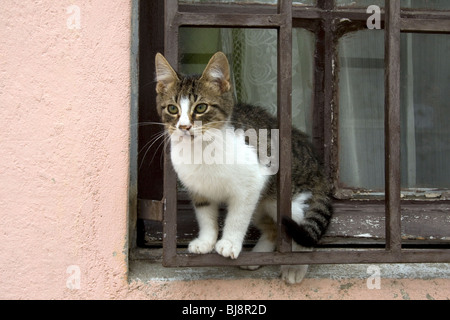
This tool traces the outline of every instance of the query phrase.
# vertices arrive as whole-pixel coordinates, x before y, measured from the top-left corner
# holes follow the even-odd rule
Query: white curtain
[[[382,31],[367,30],[350,34],[341,39],[338,46],[339,56],[339,156],[340,169],[339,173],[340,181],[343,186],[371,189],[382,189],[384,185],[384,43]]]
[[[416,188],[450,188],[450,67],[450,35],[440,34],[402,34],[402,158],[402,180],[405,187]]]
[[[450,127],[446,124],[450,123],[450,61],[447,56],[450,49],[450,35],[415,34],[401,34],[401,160],[402,188],[450,188]],[[365,30],[350,34],[341,39],[338,47],[340,68],[339,79],[339,129],[340,181],[344,186],[378,190],[384,189],[384,31]]]
[[[243,102],[261,106],[274,115],[277,115],[277,31],[272,29],[221,29],[221,37],[222,49],[231,59],[234,84],[237,100]],[[293,57],[293,74],[292,109],[293,125],[311,135],[311,106],[313,94],[314,42],[314,34],[302,29],[293,29]]]

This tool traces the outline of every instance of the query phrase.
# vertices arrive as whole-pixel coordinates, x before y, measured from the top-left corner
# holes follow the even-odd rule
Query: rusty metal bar
[[[401,218],[400,205],[401,196],[400,153],[401,148],[400,133],[400,38],[400,1],[394,0],[390,0],[386,2],[385,41],[385,190],[386,212],[386,249],[399,253],[401,249]]]
[[[137,218],[140,219],[156,221],[163,221],[164,206],[164,202],[162,201],[156,200],[138,199],[137,208]]]
[[[163,201],[164,208],[163,231],[163,265],[170,265],[172,260],[176,257],[177,241],[177,185],[176,174],[172,166],[170,158],[170,146],[165,146],[164,159],[164,184]],[[178,26],[174,22],[175,16],[178,10],[178,0],[165,0],[164,35],[164,54],[169,63],[173,66],[178,66]],[[166,143],[170,143],[168,140]]]
[[[183,253],[179,253],[172,262],[171,266],[176,267],[227,266],[264,265],[282,265],[309,264],[336,264],[359,263],[419,263],[423,262],[436,263],[446,263],[450,261],[450,250],[446,249],[428,249],[424,250],[412,249],[405,249],[400,253],[389,251],[382,249],[348,250],[341,249],[336,249],[332,250],[328,250],[308,252],[289,252],[285,253],[277,252],[268,253],[246,252],[242,252],[237,259],[231,259],[225,258],[217,254],[210,254],[200,255]]]
[[[441,20],[423,19],[417,18],[409,19],[401,18],[401,30],[405,32],[419,32],[442,33],[450,33],[450,16],[448,20]]]
[[[278,250],[281,252],[291,252],[291,240],[284,230],[282,223],[282,216],[291,216],[291,162],[292,152],[291,141],[292,119],[292,1],[286,0],[278,0],[278,13],[283,21],[278,30],[278,47],[277,51],[278,71],[277,81],[278,89],[277,93],[278,105],[279,152],[278,192],[277,210],[278,232]]]
[[[336,93],[334,89],[336,85],[335,82],[336,61],[336,46],[335,23],[334,18],[327,16],[321,21],[320,30],[318,34],[319,48],[321,48],[322,60],[320,64],[321,68],[322,83],[320,85],[322,91],[317,93],[321,96],[318,98],[322,106],[314,106],[317,108],[322,108],[315,111],[320,111],[323,116],[322,120],[323,134],[322,138],[323,144],[321,148],[323,157],[325,174],[329,181],[335,181],[338,168],[338,146],[335,142],[337,133],[336,132],[338,115],[338,111],[335,105],[335,99]],[[327,1],[323,1],[323,10],[330,8],[331,4]],[[319,73],[314,76],[318,77]]]
[[[220,27],[235,27],[238,23],[241,27],[262,28],[273,28],[278,26],[283,23],[279,14],[236,14],[218,13],[210,14],[199,20],[198,18],[198,14],[194,13],[187,13],[183,12],[177,14],[176,20],[180,22],[180,25],[189,26],[193,25],[197,26]]]

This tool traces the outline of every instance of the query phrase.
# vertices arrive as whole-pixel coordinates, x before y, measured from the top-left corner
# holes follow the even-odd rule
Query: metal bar
[[[400,182],[401,178],[400,171],[400,78],[400,1],[396,0],[389,0],[386,4],[385,39],[385,128],[385,177],[386,233],[386,249],[390,250],[397,253],[401,252],[401,222],[400,201],[401,197]]]
[[[269,28],[281,25],[280,16],[276,14],[273,5],[232,3],[222,4],[203,4],[184,4],[179,6],[179,10],[176,19],[180,25],[201,26],[232,27],[261,27]],[[434,11],[403,9],[401,12],[401,30],[405,32],[417,32],[450,33],[450,13],[446,11]],[[333,2],[328,0],[319,0],[317,7],[301,6],[294,6],[292,9],[292,18],[296,20],[311,21],[323,19],[327,16],[337,19],[343,18],[355,21],[366,21],[369,15],[366,11],[366,8],[334,8]],[[385,17],[384,8],[381,8],[381,21],[384,21]]]
[[[249,2],[244,3],[235,1],[231,2],[223,3],[193,3],[179,4],[179,12],[182,13],[188,12],[200,14],[207,13],[216,13],[218,12],[230,14],[271,14],[276,13],[277,9],[276,5],[268,4],[249,3]]]
[[[198,26],[221,27],[229,27],[270,28],[274,28],[279,26],[284,23],[280,15],[274,14],[240,14],[214,13],[205,14],[200,16],[198,13],[191,13],[181,12],[176,15],[176,21],[181,26]]]
[[[405,249],[400,253],[389,251],[382,249],[360,250],[336,250],[328,250],[308,252],[289,252],[285,253],[277,252],[268,253],[246,252],[241,252],[240,256],[236,259],[229,259],[216,254],[195,255],[193,254],[179,253],[172,262],[171,267],[190,267],[213,266],[228,266],[263,265],[282,265],[305,264],[336,264],[359,263],[444,263],[450,262],[450,250],[446,249],[430,249],[424,250],[410,249]]]
[[[338,144],[333,141],[337,141],[337,128],[338,110],[335,106],[335,69],[338,64],[335,61],[335,53],[336,47],[334,29],[334,19],[328,19],[323,20],[322,34],[324,43],[323,55],[324,53],[323,70],[323,76],[324,86],[322,94],[323,104],[323,125],[324,129],[323,134],[323,144],[324,168],[326,177],[331,181],[338,178],[336,177],[338,170],[337,166],[338,164]]]
[[[165,146],[164,159],[164,201],[163,238],[163,265],[170,265],[170,261],[175,258],[177,245],[177,218],[177,191],[176,174],[172,166],[170,158],[170,146]],[[169,63],[173,66],[177,66],[178,62],[178,26],[174,22],[174,18],[178,9],[178,0],[165,0],[164,39],[164,54]],[[167,141],[166,143],[171,143]]]
[[[137,204],[137,218],[140,219],[156,221],[163,221],[163,219],[164,205],[163,207],[164,202],[158,200],[138,199]]]
[[[324,93],[326,88],[325,81],[325,54],[326,48],[324,27],[322,22],[315,32],[315,42],[314,65],[314,101],[312,115],[313,128],[312,131],[312,141],[319,158],[323,161],[325,159],[324,148],[325,143],[324,141],[325,115],[324,117],[325,101]]]
[[[420,19],[408,19],[402,18],[400,22],[401,26],[401,30],[404,32],[419,32],[442,33],[450,33],[450,16],[448,20],[442,20]]]
[[[450,11],[446,10],[447,11],[431,10],[414,10],[408,9],[406,10],[401,10],[401,17],[405,19],[424,19],[435,20],[437,24],[439,20],[446,20],[450,19]]]
[[[291,166],[292,150],[291,141],[292,119],[292,1],[284,0],[278,0],[278,12],[283,23],[278,30],[278,47],[277,51],[278,71],[277,81],[278,89],[277,93],[278,105],[279,152],[278,192],[277,210],[278,232],[278,250],[281,252],[289,252],[292,250],[291,245],[291,240],[284,230],[282,223],[282,216],[291,216],[291,202],[292,198],[291,191]]]
[[[333,95],[334,79],[334,53],[335,48],[334,39],[334,18],[332,15],[335,9],[335,0],[317,0],[317,6],[320,10],[321,22],[319,31],[316,36],[318,37],[318,45],[316,48],[323,56],[315,58],[320,60],[321,72],[314,76],[322,76],[320,87],[314,90],[323,90],[315,98],[319,100],[322,105],[316,112],[320,112],[323,116],[319,121],[322,121],[321,127],[323,128],[322,144],[319,151],[323,156],[325,175],[332,182],[334,178],[333,169],[337,162],[332,156],[338,152],[332,149],[338,146],[333,145],[333,121],[334,99]],[[316,85],[318,84],[316,79]]]

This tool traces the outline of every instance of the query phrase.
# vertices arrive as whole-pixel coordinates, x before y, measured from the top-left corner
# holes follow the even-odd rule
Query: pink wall
[[[130,88],[130,38],[131,0],[92,1],[88,0],[64,1],[44,0],[23,1],[1,0],[0,5],[0,274],[0,298],[80,298],[95,297],[112,298],[122,296],[127,289],[127,232]],[[82,290],[69,290],[66,283],[70,277],[67,268],[73,265],[80,270]]]

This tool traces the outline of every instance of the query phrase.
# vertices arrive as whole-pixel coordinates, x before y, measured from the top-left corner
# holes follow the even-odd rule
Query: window
[[[450,144],[448,97],[448,84],[450,80],[450,63],[447,58],[450,41],[450,9],[447,1],[431,0],[413,1],[383,1],[311,0],[305,1],[208,1],[140,1],[139,106],[138,186],[137,247],[163,246],[164,265],[172,266],[242,265],[392,262],[450,262],[450,164],[449,160]],[[308,133],[324,164],[330,183],[334,186],[335,214],[325,238],[315,252],[291,252],[289,239],[281,232],[275,253],[242,252],[237,260],[226,259],[216,254],[191,255],[183,248],[196,234],[196,223],[187,197],[177,185],[176,177],[167,158],[168,149],[152,139],[163,129],[153,123],[159,121],[154,106],[154,54],[159,51],[174,65],[178,62],[181,70],[187,72],[202,70],[211,55],[219,49],[227,53],[231,61],[238,99],[256,103],[263,98],[264,106],[279,116],[280,138],[289,141],[291,124]],[[290,214],[289,186],[279,184],[279,216]],[[281,143],[279,177],[290,177],[290,150]],[[368,29],[367,20],[373,13],[367,13],[367,6],[376,4],[381,9],[380,29]],[[272,89],[263,89],[264,97],[260,91],[262,78]],[[252,229],[247,237],[250,244],[255,237]],[[147,249],[135,249],[145,258]]]

